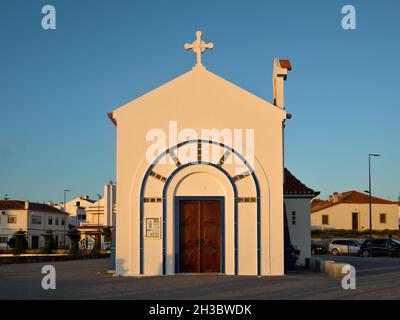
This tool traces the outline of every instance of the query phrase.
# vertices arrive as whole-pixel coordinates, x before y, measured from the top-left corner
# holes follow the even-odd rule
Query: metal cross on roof
[[[196,35],[196,40],[191,44],[186,43],[183,47],[187,50],[193,50],[194,54],[195,52],[197,56],[197,62],[196,66],[202,66],[201,60],[201,56],[203,52],[207,49],[211,49],[210,50],[214,48],[214,44],[212,43],[205,43],[202,39],[202,32],[197,30]]]

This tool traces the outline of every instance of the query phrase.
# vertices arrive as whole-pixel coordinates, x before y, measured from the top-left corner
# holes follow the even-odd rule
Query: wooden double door
[[[221,272],[221,214],[221,200],[179,200],[179,272],[208,273]]]

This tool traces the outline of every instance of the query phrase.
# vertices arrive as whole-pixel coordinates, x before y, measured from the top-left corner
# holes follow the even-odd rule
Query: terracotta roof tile
[[[311,212],[316,212],[333,206],[339,204],[344,203],[348,203],[365,204],[369,203],[369,195],[367,194],[352,190],[353,191],[348,191],[340,193],[336,201],[332,199],[325,200],[317,199],[313,200],[311,204]],[[384,199],[378,197],[372,196],[371,202],[377,204],[398,204],[395,202]]]
[[[317,196],[319,193],[308,187],[295,177],[290,171],[285,168],[284,177],[284,194],[287,195],[304,195]]]
[[[24,210],[25,206],[25,201],[17,200],[0,200],[0,210]],[[52,206],[46,204],[31,202],[29,202],[29,210],[37,211],[50,212],[65,214],[69,214]]]

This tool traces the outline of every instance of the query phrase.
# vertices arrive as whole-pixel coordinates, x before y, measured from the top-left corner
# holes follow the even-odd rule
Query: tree
[[[104,240],[105,242],[109,242],[111,241],[112,231],[111,227],[109,226],[105,226],[104,228],[103,226],[102,233],[103,237],[104,235]]]
[[[67,235],[70,239],[71,245],[69,253],[71,254],[75,254],[79,253],[79,241],[81,236],[79,231],[75,230],[70,231]]]

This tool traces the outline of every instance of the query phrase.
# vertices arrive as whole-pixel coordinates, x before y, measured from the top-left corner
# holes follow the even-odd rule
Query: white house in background
[[[290,118],[284,106],[284,82],[291,67],[289,60],[275,59],[273,67],[273,103],[268,102],[207,70],[201,63],[201,54],[214,46],[201,40],[201,32],[196,32],[197,39],[191,44],[186,44],[184,48],[193,50],[197,55],[197,64],[188,72],[113,111],[109,116],[117,129],[116,172],[118,185],[116,238],[116,275],[128,276],[149,275],[170,275],[183,272],[213,272],[230,275],[283,275],[285,271],[285,243],[284,204],[285,200],[289,212],[295,212],[295,222],[292,226],[294,240],[307,256],[310,233],[308,207],[312,192],[284,198],[283,130],[285,121]]]
[[[34,249],[39,248],[43,245],[44,239],[41,235],[46,231],[51,230],[55,237],[56,242],[58,246],[69,245],[69,240],[66,234],[68,231],[67,219],[68,221],[68,214],[50,205],[26,201],[12,200],[0,200],[0,247],[5,248],[7,247],[7,241],[12,237],[14,233],[20,230],[27,232],[27,238],[30,248]]]
[[[110,227],[115,225],[115,214],[116,192],[116,185],[111,181],[104,186],[104,196],[99,200],[92,200],[87,196],[81,197],[77,197],[67,202],[65,208],[66,212],[70,214],[69,224],[71,228],[73,228],[81,232],[81,238],[86,239],[88,248],[91,248],[95,240],[95,234],[99,231],[97,230],[108,226]],[[102,242],[107,249],[111,240],[110,240],[103,237]],[[62,209],[64,205],[57,205],[58,208]]]
[[[336,229],[357,230],[361,231],[365,230],[369,230],[369,195],[356,191],[348,191],[340,193],[334,193],[326,200],[316,199],[312,201],[311,214],[311,221],[312,229]],[[399,230],[398,205],[399,203],[372,196],[372,228],[375,230]]]
[[[66,201],[65,210],[69,215],[70,220],[69,224],[74,227],[89,226],[93,225],[97,226],[98,224],[102,227],[107,226],[112,226],[115,221],[116,185],[111,181],[104,186],[104,196],[99,200],[90,199],[89,196],[77,197],[67,202]],[[63,211],[63,204],[57,204],[56,207]]]
[[[400,193],[398,197],[398,203],[397,201],[398,205],[398,216],[399,222],[398,223],[400,228]]]
[[[400,200],[398,203],[398,220],[399,218],[398,222],[400,228]]]
[[[96,200],[90,199],[88,195],[83,197],[77,197],[67,202],[66,201],[65,210],[68,214],[69,212],[69,225],[74,226],[79,226],[81,222],[86,222],[87,218],[86,210],[96,202]],[[63,205],[63,204],[54,205],[61,210],[64,210]]]

